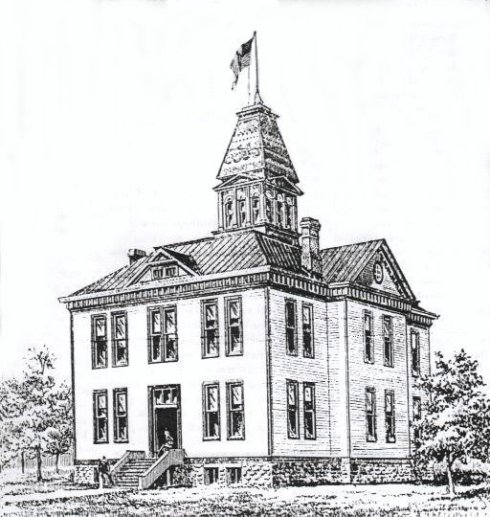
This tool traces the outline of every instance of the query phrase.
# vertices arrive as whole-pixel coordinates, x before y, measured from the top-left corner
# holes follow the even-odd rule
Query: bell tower
[[[252,228],[275,236],[293,244],[298,244],[298,221],[297,198],[303,193],[297,186],[299,181],[278,127],[277,120],[278,116],[262,103],[259,96],[255,104],[246,107],[237,113],[238,118],[236,126],[217,176],[220,183],[215,189],[218,195],[218,233],[236,231]]]

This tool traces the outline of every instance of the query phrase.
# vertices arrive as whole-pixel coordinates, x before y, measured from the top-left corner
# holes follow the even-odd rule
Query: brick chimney
[[[321,226],[320,222],[316,219],[309,217],[303,217],[300,222],[301,233],[300,242],[302,251],[301,262],[302,267],[311,273],[317,276],[320,276],[322,272],[322,263],[320,254],[319,233]]]
[[[129,249],[128,252],[129,261],[130,265],[134,264],[135,262],[144,257],[146,257],[146,252],[142,250],[138,249]]]

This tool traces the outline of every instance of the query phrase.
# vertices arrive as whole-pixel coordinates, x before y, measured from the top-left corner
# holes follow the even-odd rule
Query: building
[[[409,423],[420,416],[421,395],[414,386],[418,377],[429,372],[430,347],[429,330],[436,316],[421,307],[384,239],[324,249],[320,247],[320,222],[312,218],[298,219],[299,180],[279,130],[276,115],[260,101],[239,111],[237,124],[217,176],[218,228],[211,236],[192,241],[157,246],[150,252],[132,249],[126,266],[62,299],[70,313],[78,480],[93,481],[95,463],[104,455],[112,461],[114,476],[119,484],[145,488],[156,484],[234,483],[272,485],[319,483],[407,481],[414,477],[410,462],[414,435]]]

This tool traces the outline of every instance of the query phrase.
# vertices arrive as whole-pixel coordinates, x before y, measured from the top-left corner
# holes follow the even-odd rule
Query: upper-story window
[[[412,401],[413,407],[413,420],[418,423],[421,419],[422,415],[422,408],[421,397],[419,396],[414,396]],[[414,440],[419,441],[421,437],[421,433],[419,428],[414,429]]]
[[[246,222],[246,200],[244,199],[240,199],[237,201],[237,205],[238,225],[241,227],[245,226]]]
[[[178,271],[176,266],[169,266],[165,268],[165,277],[173,277],[177,276],[177,273]]]
[[[106,368],[108,365],[108,343],[107,320],[107,315],[94,315],[92,318],[92,368]]]
[[[253,224],[254,224],[258,223],[260,216],[260,199],[258,194],[254,194],[251,199],[251,206],[252,220]]]
[[[245,439],[245,420],[244,407],[243,382],[231,382],[227,384],[227,404],[228,426],[228,439],[233,439],[240,440]]]
[[[411,360],[412,374],[414,377],[418,377],[420,374],[420,336],[418,332],[414,330],[411,330],[410,337]]]
[[[219,357],[219,333],[218,310],[218,301],[214,299],[212,300],[203,300],[202,303],[201,319],[202,323],[202,357]]]
[[[281,227],[284,226],[284,204],[282,200],[277,200],[276,207],[276,212],[277,224],[281,226]]]
[[[128,415],[127,392],[127,388],[118,388],[113,390],[113,402],[114,424],[114,442],[119,443],[128,443]]]
[[[305,439],[316,439],[316,411],[315,388],[315,384],[311,383],[304,383],[303,389],[304,401],[304,435]]]
[[[364,358],[365,362],[370,363],[374,363],[374,357],[373,334],[373,317],[371,312],[365,310],[364,315]]]
[[[273,222],[272,216],[273,212],[272,200],[268,197],[266,197],[265,200],[265,213],[267,222]]]
[[[298,381],[287,380],[286,385],[287,409],[287,426],[288,438],[299,438],[299,418]]]
[[[285,208],[285,223],[288,228],[292,228],[293,226],[293,207],[288,203],[286,203]]]
[[[243,355],[243,341],[242,318],[242,308],[241,297],[225,298],[226,324],[227,331],[226,334],[226,355]]]
[[[114,367],[124,366],[128,366],[128,346],[127,323],[127,314],[123,312],[112,313],[112,363]]]
[[[94,436],[94,443],[108,443],[108,403],[107,390],[95,390],[93,393],[93,414]]]
[[[298,355],[297,342],[296,315],[296,302],[293,300],[286,300],[285,305],[286,348],[286,353],[290,355]]]
[[[220,440],[220,415],[219,392],[219,384],[216,383],[203,384],[203,416],[204,420],[203,425],[203,440]]]
[[[226,228],[230,228],[232,226],[233,222],[233,202],[230,198],[225,201],[224,208],[224,212],[225,226]]]
[[[393,318],[390,316],[384,315],[382,319],[383,328],[384,356],[384,365],[392,367],[393,365]]]
[[[365,393],[365,401],[366,423],[366,437],[367,441],[373,441],[373,442],[377,440],[376,425],[376,395],[375,388],[371,387],[367,387]]]
[[[304,357],[313,358],[314,356],[314,344],[313,321],[313,305],[304,303],[302,306],[302,321],[303,343],[303,353]]]
[[[385,390],[385,412],[386,434],[386,441],[391,443],[395,442],[396,438],[395,431],[395,411],[394,390]]]
[[[149,363],[178,361],[178,346],[177,323],[176,306],[162,307],[149,310]]]

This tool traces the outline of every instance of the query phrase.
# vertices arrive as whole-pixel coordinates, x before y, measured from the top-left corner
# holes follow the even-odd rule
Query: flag
[[[250,66],[252,45],[254,37],[250,39],[250,40],[242,44],[235,54],[230,66],[235,76],[235,78],[232,84],[232,90],[236,87],[237,81],[238,83],[239,74],[243,69]]]

